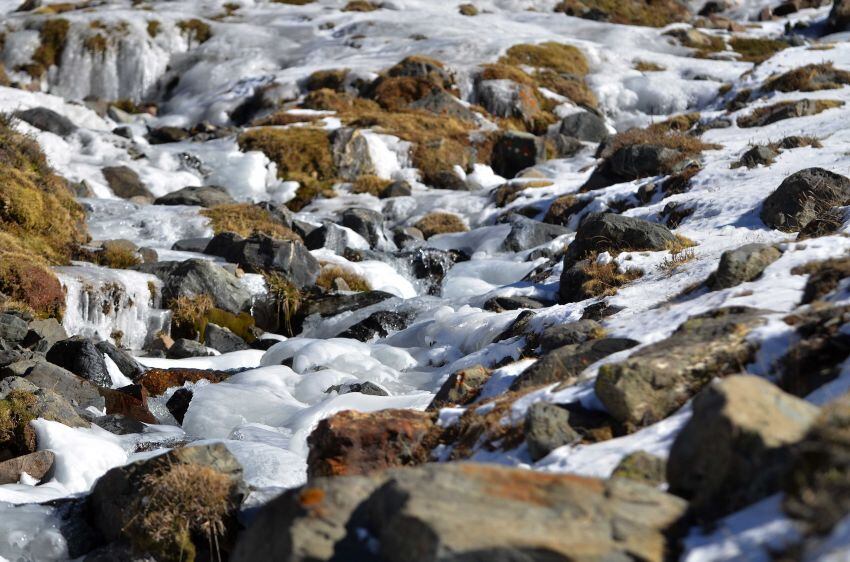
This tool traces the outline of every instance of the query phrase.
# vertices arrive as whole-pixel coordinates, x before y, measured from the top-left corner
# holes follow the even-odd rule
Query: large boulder
[[[704,389],[693,401],[693,415],[674,441],[667,464],[667,477],[671,492],[689,500],[691,512],[701,518],[712,518],[735,511],[777,491],[790,464],[791,457],[788,446],[801,440],[818,413],[817,407],[782,391],[762,377],[744,375],[728,377]]]
[[[37,107],[26,110],[16,111],[13,116],[38,129],[55,134],[62,137],[66,137],[77,131],[78,127],[68,118],[52,110],[45,107]]]
[[[850,180],[846,177],[821,168],[808,168],[788,176],[773,193],[766,198],[760,212],[760,217],[767,226],[786,232],[800,231],[811,221],[823,215],[836,206],[846,205],[850,200]]]
[[[493,147],[491,158],[491,166],[498,175],[508,179],[515,178],[521,171],[531,167],[540,161],[545,159],[545,147],[543,140],[529,133],[517,132],[507,132],[498,139]]]
[[[314,284],[320,270],[320,265],[302,242],[294,240],[277,240],[262,234],[245,239],[232,233],[222,233],[214,237],[207,246],[203,253],[224,258],[229,262],[237,264],[250,273],[259,273],[270,270],[280,273],[299,288]]]
[[[681,500],[658,490],[625,480],[604,481],[568,475],[543,474],[533,471],[470,463],[436,465],[393,471],[370,477],[320,478],[299,489],[289,491],[264,507],[250,529],[243,534],[231,560],[237,562],[260,560],[314,561],[333,560],[367,560],[441,562],[471,561],[578,562],[639,559],[648,562],[661,562],[670,546],[665,535],[683,514],[686,504]],[[360,539],[364,534],[374,540],[367,542]]]
[[[611,415],[628,428],[642,427],[662,420],[680,407],[714,378],[733,374],[751,361],[757,347],[746,338],[750,330],[764,323],[761,311],[744,307],[729,307],[694,316],[685,322],[668,338],[642,348],[622,362],[607,364],[600,367],[595,386],[596,395]]]
[[[570,232],[567,228],[557,225],[549,224],[525,217],[521,215],[514,215],[509,218],[510,230],[504,242],[504,248],[511,252],[520,252],[546,244]]]
[[[92,341],[82,337],[77,336],[58,342],[52,346],[45,356],[48,361],[68,371],[101,387],[111,387],[111,381],[103,355]]]
[[[681,151],[652,144],[634,144],[618,148],[598,165],[581,189],[583,191],[595,190],[616,184],[658,175],[670,171],[680,162],[685,161],[686,157]]]
[[[552,451],[562,446],[581,441],[581,436],[570,426],[570,414],[568,410],[557,405],[545,402],[537,402],[527,410],[524,429],[529,456],[535,462],[545,457]]]
[[[223,187],[213,186],[188,186],[178,190],[157,198],[153,203],[157,205],[181,205],[207,207],[212,207],[218,205],[235,203],[234,200]]]
[[[721,256],[717,271],[708,279],[708,285],[715,290],[733,287],[745,282],[752,281],[759,277],[767,267],[781,257],[782,253],[776,246],[754,243],[745,245],[737,249],[724,252]]]
[[[165,280],[162,290],[162,298],[166,302],[183,297],[193,298],[204,295],[211,297],[215,307],[235,314],[250,310],[252,297],[249,291],[242,285],[237,277],[222,267],[204,259],[190,259],[179,264],[173,269]]]
[[[569,246],[564,258],[565,270],[590,254],[606,252],[615,253],[625,251],[659,251],[667,249],[678,242],[677,238],[668,228],[663,225],[636,218],[610,213],[594,213],[586,218],[577,230],[575,238]]]

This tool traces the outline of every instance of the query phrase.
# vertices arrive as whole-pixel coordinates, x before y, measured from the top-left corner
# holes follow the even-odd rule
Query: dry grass
[[[682,252],[689,248],[693,248],[697,245],[694,241],[688,238],[678,234],[675,234],[675,242],[669,242],[665,245],[665,249],[672,254],[677,254]]]
[[[513,45],[499,61],[502,64],[514,66],[526,66],[552,70],[557,72],[573,74],[579,76],[585,76],[589,71],[589,65],[582,51],[573,46],[552,42],[548,42],[537,45],[529,44]]]
[[[643,72],[654,72],[665,71],[667,67],[648,61],[639,60],[634,63],[633,68],[638,71]]]
[[[668,276],[674,274],[679,267],[687,263],[696,259],[696,253],[691,249],[683,249],[677,252],[673,252],[658,265],[658,270]]]
[[[357,178],[353,184],[352,188],[352,192],[358,194],[370,194],[377,197],[390,185],[392,184],[392,181],[384,179],[374,175],[365,175]]]
[[[754,109],[747,115],[738,118],[737,123],[738,127],[747,128],[760,126],[760,122],[765,118],[771,115],[776,115],[776,119],[769,119],[764,125],[770,124],[777,121],[797,117],[816,115],[827,110],[843,106],[844,102],[836,100],[810,100],[814,105],[810,113],[803,115],[796,115],[789,111],[787,115],[783,113],[783,110],[793,108],[798,102],[806,100],[798,100],[794,101],[785,101]]]
[[[275,3],[300,6],[309,4],[315,2],[315,0],[270,0]]]
[[[350,69],[329,69],[314,72],[308,77],[305,83],[305,90],[312,91],[323,89],[328,89],[340,92]]]
[[[294,240],[301,241],[300,236],[290,229],[276,221],[267,210],[249,203],[238,203],[221,205],[199,211],[202,215],[210,219],[213,230],[216,234],[224,232],[232,232],[244,237],[249,237],[255,234],[264,234],[279,240]]]
[[[354,272],[337,265],[327,264],[323,267],[316,281],[316,285],[326,290],[333,290],[335,286],[334,282],[338,279],[344,281],[351,291],[360,292],[370,291],[371,287],[366,279]]]
[[[769,91],[790,92],[795,91],[810,92],[831,89],[837,89],[850,83],[850,72],[834,68],[832,62],[806,65],[771,78],[763,85],[762,90]]]
[[[653,145],[675,150],[688,157],[695,157],[705,150],[721,148],[719,146],[703,142],[698,138],[670,129],[665,125],[657,124],[644,129],[632,129],[616,135],[612,138],[610,143],[602,153],[602,158],[607,158],[623,147],[638,145]]]
[[[688,131],[698,124],[701,117],[700,113],[696,112],[676,115],[665,120],[651,125],[648,128],[652,131],[663,133],[671,131],[678,132],[684,132]]]
[[[378,5],[372,2],[365,0],[351,0],[341,11],[350,12],[370,12],[379,9]]]
[[[133,249],[125,248],[115,245],[109,245],[101,251],[96,254],[98,264],[104,266],[115,269],[126,269],[139,264],[143,261]]]
[[[194,42],[198,44],[202,44],[209,40],[212,36],[212,32],[211,28],[208,24],[197,18],[186,20],[182,20],[177,23],[177,27],[186,35],[189,42]]]
[[[461,4],[459,7],[459,14],[466,16],[475,16],[479,14],[479,10],[475,5],[471,4]]]
[[[549,70],[544,70],[535,73],[533,77],[538,87],[544,88],[563,96],[572,101],[578,105],[593,108],[598,108],[598,101],[595,95],[583,79],[578,79]]]
[[[452,213],[440,212],[433,212],[426,215],[417,222],[414,226],[422,232],[426,239],[438,234],[464,232],[468,231],[468,228],[461,217]]]
[[[269,272],[264,274],[264,278],[268,293],[273,297],[278,315],[283,321],[284,325],[290,334],[293,334],[292,325],[292,320],[298,312],[301,307],[303,299],[302,295],[298,288],[287,279],[281,275],[275,272]]]
[[[734,37],[729,40],[729,46],[735,51],[741,55],[741,60],[758,64],[768,59],[778,52],[790,46],[786,41],[760,38]]]
[[[205,325],[207,316],[214,309],[214,302],[211,296],[207,295],[200,295],[193,297],[181,296],[167,304],[172,313],[172,324],[181,329],[200,333]]]
[[[65,294],[59,281],[55,274],[40,260],[28,253],[0,250],[0,292],[7,297],[14,303],[20,304],[40,317],[53,317],[61,319],[65,304]],[[0,239],[0,245],[5,240],[5,234]]]
[[[607,263],[599,263],[594,254],[588,258],[588,263],[584,266],[583,271],[587,279],[582,283],[581,290],[589,298],[615,295],[619,288],[643,276],[644,272],[636,268],[631,268],[620,272],[619,265],[614,261]]]
[[[156,38],[161,30],[161,22],[157,20],[149,20],[146,26],[146,30],[150,38]]]
[[[483,65],[478,76],[479,80],[509,80],[526,85],[535,85],[535,81],[531,76],[521,69],[515,66],[501,63]]]
[[[251,125],[259,127],[273,126],[277,127],[290,125],[298,123],[312,123],[321,120],[323,116],[312,114],[296,114],[285,111],[278,111],[259,120]]]
[[[50,67],[59,63],[64,50],[68,32],[70,27],[69,21],[62,18],[53,18],[45,21],[42,26],[39,32],[39,37],[40,43],[32,57],[33,65],[28,68],[30,74],[35,78],[40,78]]]
[[[143,550],[147,550],[166,560],[177,560],[191,562],[196,556],[195,540],[205,540],[210,551],[221,558],[219,543],[226,534],[226,520],[237,506],[233,505],[233,493],[234,483],[230,477],[207,466],[192,464],[171,464],[144,477],[141,482],[137,509],[140,515],[133,521],[130,537]]]
[[[656,0],[651,2],[644,0],[562,0],[555,8],[555,12],[561,12],[574,16],[582,17],[591,13],[602,13],[607,14],[613,23],[654,27],[663,27],[675,22],[688,21],[691,17],[689,10],[679,0]]]
[[[442,87],[429,78],[399,76],[401,77],[383,77],[378,79],[369,96],[383,108],[389,111],[398,111],[404,109],[410,104],[427,96],[436,88]]]

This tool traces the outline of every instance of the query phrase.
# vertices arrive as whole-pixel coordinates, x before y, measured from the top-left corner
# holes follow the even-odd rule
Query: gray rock
[[[362,292],[345,294],[331,294],[309,299],[302,303],[302,312],[306,317],[316,313],[325,318],[368,307],[383,301],[395,297],[392,294],[381,291],[366,291]]]
[[[175,419],[182,425],[186,412],[187,412],[193,397],[193,391],[188,388],[178,388],[166,402],[166,407]]]
[[[437,410],[444,407],[467,405],[475,400],[492,374],[490,370],[480,365],[462,369],[451,374],[442,385],[426,410]]]
[[[385,188],[380,194],[380,198],[383,199],[398,197],[406,197],[412,195],[412,189],[409,183],[403,180],[395,181]]]
[[[678,242],[677,238],[666,226],[640,219],[611,213],[594,213],[585,218],[578,229],[574,240],[569,246],[564,259],[565,270],[592,253],[632,251],[661,251]]]
[[[757,145],[745,152],[740,159],[733,167],[741,167],[754,168],[760,165],[765,166],[769,166],[780,153],[772,147],[765,145]]]
[[[771,106],[770,110],[759,115],[747,115],[738,118],[737,122],[738,126],[743,128],[762,127],[784,120],[789,119],[814,115],[824,110],[818,105],[819,100],[807,99],[801,99],[786,103],[781,103]]]
[[[661,485],[665,482],[666,476],[665,460],[661,458],[642,451],[636,451],[625,456],[620,462],[614,470],[611,476],[613,478],[625,478],[656,487]]]
[[[185,338],[181,338],[176,340],[172,346],[167,351],[165,356],[169,359],[181,359],[193,357],[204,357],[214,355],[211,351],[201,343],[194,340],[190,340]]]
[[[371,248],[376,249],[395,249],[393,244],[388,238],[384,230],[383,223],[383,215],[379,212],[368,209],[360,208],[352,208],[344,211],[341,216],[340,221],[341,225],[347,227],[361,236],[369,243]]]
[[[498,117],[509,118],[514,117],[530,123],[539,113],[541,109],[536,97],[536,93],[534,87],[504,79],[498,80],[485,80],[477,82],[475,91],[477,103],[483,107],[491,114]]]
[[[593,320],[578,320],[580,321],[559,324],[546,328],[540,336],[539,343],[543,351],[547,353],[562,346],[569,345],[581,344],[591,340],[598,339],[605,336],[605,330],[599,323]]]
[[[78,127],[68,118],[50,109],[43,107],[38,107],[25,110],[14,112],[15,117],[23,121],[40,130],[50,132],[62,137],[66,137],[77,131]]]
[[[205,249],[204,253],[221,257],[231,263],[239,264],[247,273],[260,273],[270,270],[280,273],[300,289],[314,284],[320,270],[320,265],[301,241],[277,240],[264,235],[258,235],[245,239],[232,233],[222,233],[214,237]]]
[[[20,479],[23,472],[39,481],[43,479],[53,467],[54,457],[53,452],[46,450],[42,450],[1,462],[0,463],[0,485],[7,484],[17,484]]]
[[[224,204],[231,204],[235,202],[234,200],[223,187],[213,186],[188,186],[155,199],[154,204],[161,205],[181,205],[207,207],[211,207]]]
[[[724,252],[721,256],[717,271],[713,274],[708,283],[711,288],[716,290],[728,288],[757,279],[767,267],[781,257],[782,253],[775,246],[764,244],[748,244],[737,249]]]
[[[153,195],[143,183],[136,172],[127,166],[113,166],[102,168],[101,171],[106,182],[114,194],[118,197],[125,199],[129,199],[137,197],[147,200],[153,200]]]
[[[107,341],[100,341],[96,346],[102,353],[110,358],[124,375],[132,380],[134,380],[143,374],[145,369],[133,356],[117,347],[113,344]]]
[[[472,186],[453,171],[447,170],[440,170],[429,174],[425,181],[432,187],[436,189],[442,189],[454,191],[472,191]]]
[[[38,390],[38,387],[34,384],[19,376],[7,376],[4,378],[0,379],[0,400],[4,399],[8,396],[10,392],[16,391],[20,391],[32,393]]]
[[[827,22],[828,29],[832,31],[843,31],[850,28],[850,0],[834,0],[833,6],[830,12]]]
[[[466,121],[475,122],[477,118],[476,114],[456,98],[444,90],[434,89],[431,93],[420,99],[409,104],[408,108],[416,110],[420,110],[435,114],[454,118]]]
[[[603,119],[592,113],[586,111],[570,114],[562,120],[559,129],[559,134],[585,141],[598,143],[606,140],[610,135]]]
[[[545,457],[552,451],[562,446],[577,442],[582,438],[570,425],[570,416],[567,410],[554,404],[543,402],[537,402],[530,407],[526,413],[525,426],[526,443],[531,460],[535,462]]]
[[[116,435],[125,435],[141,433],[145,432],[146,424],[130,417],[119,414],[111,414],[97,417],[91,421],[99,427]]]
[[[208,323],[205,330],[205,345],[222,353],[228,353],[241,350],[250,349],[244,340],[229,329],[225,327],[221,327],[213,323]]]
[[[603,188],[612,185],[646,177],[655,176],[672,170],[684,157],[681,152],[655,145],[637,144],[622,147],[618,149],[601,163],[580,190],[585,191]]]
[[[504,249],[511,252],[520,252],[548,243],[571,232],[568,228],[557,225],[549,224],[525,217],[521,215],[511,215],[509,224],[511,228],[504,242]]]
[[[105,402],[96,384],[61,367],[45,361],[35,361],[33,365],[28,368],[22,376],[30,383],[38,387],[56,392],[62,396],[78,408],[84,409],[91,406],[100,409],[104,408]]]
[[[346,383],[338,385],[334,385],[328,388],[324,393],[330,393],[334,392],[338,394],[358,393],[367,395],[378,396],[388,396],[389,394],[381,387],[369,381],[362,382]]]
[[[799,231],[816,218],[823,215],[836,206],[842,206],[850,203],[850,178],[819,168],[809,168],[798,172],[786,178],[775,191],[765,199],[759,216],[767,226],[786,232]]]
[[[237,277],[222,267],[202,259],[192,259],[181,263],[172,270],[163,284],[162,297],[165,302],[182,297],[195,297],[208,294],[212,299],[215,306],[229,312],[236,314],[250,309],[252,298],[250,293],[242,286]]]
[[[46,354],[47,361],[65,369],[78,376],[91,382],[100,387],[110,388],[112,383],[102,354],[91,340],[80,337],[74,337],[55,343]]]
[[[667,466],[667,475],[671,492],[689,500],[691,512],[703,518],[721,516],[735,511],[777,491],[790,466],[791,458],[788,446],[801,440],[818,414],[818,407],[782,391],[764,378],[746,375],[728,377],[704,389],[694,400],[692,417],[677,436],[671,449]]]
[[[339,176],[343,180],[351,182],[364,175],[376,175],[375,164],[372,159],[368,141],[360,129],[344,127],[334,131],[332,147],[334,160]]]
[[[45,352],[57,342],[68,338],[68,334],[62,325],[54,318],[36,319],[29,322],[28,327],[28,332],[24,341],[24,346],[38,351]]]
[[[213,238],[193,238],[189,239],[182,239],[177,241],[172,245],[171,249],[177,251],[181,251],[203,253],[212,239]]]
[[[304,240],[306,247],[310,250],[315,250],[325,248],[330,250],[339,255],[343,254],[347,246],[348,239],[346,231],[341,226],[328,222],[322,226],[314,230],[307,235]]]
[[[503,177],[509,179],[515,178],[520,172],[535,165],[540,161],[545,159],[545,147],[541,139],[529,133],[515,132],[507,132],[501,136],[494,146],[491,158],[491,165],[494,172]]]
[[[151,129],[148,133],[147,137],[150,144],[154,145],[178,142],[188,139],[190,135],[188,131],[183,128],[168,126]]]
[[[17,315],[0,313],[0,339],[10,343],[22,343],[25,339],[28,332],[28,323]]]
[[[409,324],[412,319],[410,315],[392,311],[376,311],[363,320],[355,324],[338,335],[337,337],[354,339],[365,342],[378,338],[383,338],[391,333],[405,329]]]
[[[499,296],[486,301],[483,309],[495,312],[500,312],[525,309],[526,310],[534,310],[543,308],[547,305],[538,300],[529,297],[519,296]]]

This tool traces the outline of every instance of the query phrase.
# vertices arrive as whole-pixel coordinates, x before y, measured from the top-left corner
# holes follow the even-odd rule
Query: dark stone
[[[0,463],[0,485],[7,484],[18,484],[22,473],[25,473],[39,481],[43,479],[52,468],[54,460],[54,454],[48,450],[42,450],[1,462]]]
[[[838,31],[842,31],[850,28],[850,0],[834,0],[833,6],[827,20],[827,29],[834,32]]]
[[[741,167],[754,168],[760,165],[765,166],[769,166],[780,153],[772,147],[765,145],[757,145],[745,152],[737,163],[733,164],[733,167]]]
[[[366,291],[357,293],[343,294],[333,294],[320,296],[315,298],[311,298],[303,302],[301,312],[305,317],[314,314],[318,314],[322,317],[329,317],[364,308],[394,297],[392,294],[380,291]]]
[[[437,189],[442,189],[454,191],[469,191],[471,188],[469,184],[452,171],[444,170],[429,174],[427,180],[430,185]]]
[[[144,372],[144,368],[133,356],[117,347],[113,344],[107,341],[101,341],[96,345],[97,349],[110,358],[118,367],[123,374],[130,379],[134,380]]]
[[[139,433],[143,433],[146,427],[146,424],[133,418],[117,414],[96,417],[92,423],[111,433],[118,435],[126,435]]]
[[[346,231],[338,225],[329,222],[310,232],[304,240],[306,247],[310,250],[314,250],[326,248],[339,255],[343,254],[346,248],[348,240]]]
[[[50,362],[63,368],[99,386],[106,388],[111,387],[111,379],[108,373],[105,361],[102,354],[91,340],[80,337],[74,337],[55,343],[46,354],[46,359]]]
[[[639,144],[621,147],[600,163],[580,191],[588,191],[603,188],[612,185],[646,177],[656,176],[669,170],[684,159],[683,154],[679,151],[655,145]]]
[[[188,130],[176,127],[167,126],[151,129],[148,133],[147,138],[149,143],[153,145],[180,142],[189,138],[189,132]]]
[[[850,178],[819,168],[809,168],[798,172],[786,178],[777,189],[777,190],[766,198],[760,212],[760,217],[767,226],[786,232],[799,231],[816,218],[830,211],[833,207],[846,205],[850,200]]]
[[[584,343],[590,340],[598,339],[605,336],[605,330],[599,323],[593,320],[579,320],[579,321],[551,326],[545,329],[540,336],[539,343],[543,351],[547,353],[561,347],[568,345],[575,345]]]
[[[107,183],[114,194],[118,197],[125,199],[136,197],[152,200],[153,196],[141,180],[136,172],[127,166],[103,167],[101,171]]]
[[[721,256],[717,271],[711,277],[708,282],[709,286],[715,290],[728,288],[757,279],[767,267],[781,257],[781,251],[774,246],[756,243],[743,246],[737,249],[724,252]]]
[[[10,314],[0,313],[0,339],[10,343],[22,343],[25,339],[29,330],[27,322],[20,317]]]
[[[564,259],[565,270],[592,253],[632,251],[661,251],[678,242],[677,238],[667,227],[641,219],[610,213],[595,213],[588,216],[581,224],[577,231],[574,241],[570,244]]]
[[[181,359],[193,357],[204,357],[212,355],[211,351],[201,343],[194,340],[182,338],[176,340],[166,353],[167,359]]]
[[[68,118],[54,111],[44,107],[37,107],[29,109],[15,112],[14,116],[19,119],[38,129],[52,133],[62,137],[67,137],[77,131],[78,127]]]
[[[567,410],[557,405],[544,402],[536,402],[526,412],[525,427],[526,442],[531,460],[535,462],[545,457],[552,451],[562,446],[577,442],[582,438],[570,425],[570,416]]]
[[[178,388],[165,404],[168,410],[177,421],[182,425],[186,412],[187,412],[193,397],[193,390],[186,388]]]
[[[157,198],[153,203],[157,205],[181,205],[207,207],[211,207],[224,204],[231,204],[235,202],[234,200],[223,187],[213,186],[189,186],[178,190]]]
[[[221,327],[213,323],[208,323],[205,330],[205,345],[222,353],[228,353],[236,351],[244,350],[249,348],[245,341],[226,327]]]
[[[30,362],[25,362],[21,366],[23,370],[20,375],[28,382],[40,388],[50,390],[59,394],[73,405],[82,409],[93,407],[100,409],[104,408],[105,402],[96,384],[57,365],[41,360]]]
[[[203,253],[212,239],[210,238],[192,238],[190,239],[182,239],[177,241],[172,245],[171,249],[177,251]]]
[[[603,119],[591,112],[583,111],[566,116],[561,122],[559,130],[560,134],[569,137],[573,137],[583,141],[598,143],[606,140],[610,135]]]
[[[507,132],[494,145],[491,158],[491,165],[495,173],[508,179],[514,178],[523,170],[533,166],[537,163],[543,150],[542,141],[532,134],[516,132]]]
[[[23,346],[40,352],[46,352],[51,346],[57,342],[68,338],[68,335],[63,326],[54,318],[38,319],[30,321],[28,325],[28,332],[23,342]]]
[[[475,113],[453,96],[444,90],[435,89],[424,97],[409,104],[407,108],[424,111],[465,121],[475,122],[478,114]]]
[[[235,314],[250,310],[252,297],[235,276],[224,268],[205,259],[191,259],[179,264],[172,270],[163,284],[162,297],[166,302],[182,297],[195,297],[208,294],[212,299],[216,307]]]
[[[492,374],[491,370],[479,365],[453,372],[444,382],[427,409],[432,410],[438,410],[444,407],[466,405],[472,403],[479,395],[484,386]]]
[[[377,248],[385,245],[387,241],[383,228],[383,214],[369,209],[355,208],[344,210],[341,216],[341,224],[346,227],[352,230],[364,238],[369,244],[371,248]]]
[[[666,473],[665,460],[661,458],[642,451],[636,451],[625,456],[620,462],[614,470],[611,476],[613,478],[624,478],[644,483],[653,487],[657,487],[665,483],[666,477]]]
[[[367,395],[380,396],[387,396],[389,395],[386,390],[371,382],[367,381],[364,382],[346,383],[329,387],[324,393],[330,393],[334,392],[338,394],[358,393]]]
[[[523,296],[499,296],[488,300],[484,305],[484,309],[493,312],[500,312],[524,309],[534,310],[543,308],[547,305],[535,299]]]
[[[395,254],[409,269],[414,278],[427,281],[428,294],[435,295],[440,294],[443,279],[454,264],[469,258],[454,252],[431,248],[412,248]]]
[[[403,180],[395,181],[386,187],[380,194],[381,199],[410,196],[412,195],[412,189],[409,183]]]
[[[411,315],[390,311],[377,311],[338,335],[337,337],[354,339],[365,342],[378,338],[383,338],[393,332],[405,329],[409,324],[411,320]]]
[[[204,251],[204,253],[221,257],[229,262],[240,265],[247,273],[259,273],[270,270],[278,272],[299,288],[313,285],[320,271],[320,265],[301,241],[277,240],[264,235],[256,235],[246,239],[232,233],[222,233],[214,237]]]
[[[508,251],[515,252],[519,252],[543,245],[571,232],[566,227],[545,223],[518,215],[513,215],[510,219],[511,228],[504,242],[504,248]]]

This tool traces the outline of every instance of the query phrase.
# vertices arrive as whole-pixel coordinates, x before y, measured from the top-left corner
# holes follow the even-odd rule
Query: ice
[[[260,361],[263,356],[264,351],[250,349],[228,353],[215,356],[180,359],[165,359],[149,357],[136,357],[143,366],[162,369],[179,368],[205,369],[212,370],[226,370],[252,368],[260,365]]]
[[[61,521],[52,508],[38,505],[28,505],[16,506],[0,501],[0,560],[8,560],[14,562],[35,562],[61,560],[68,560],[67,544],[59,529]]]

